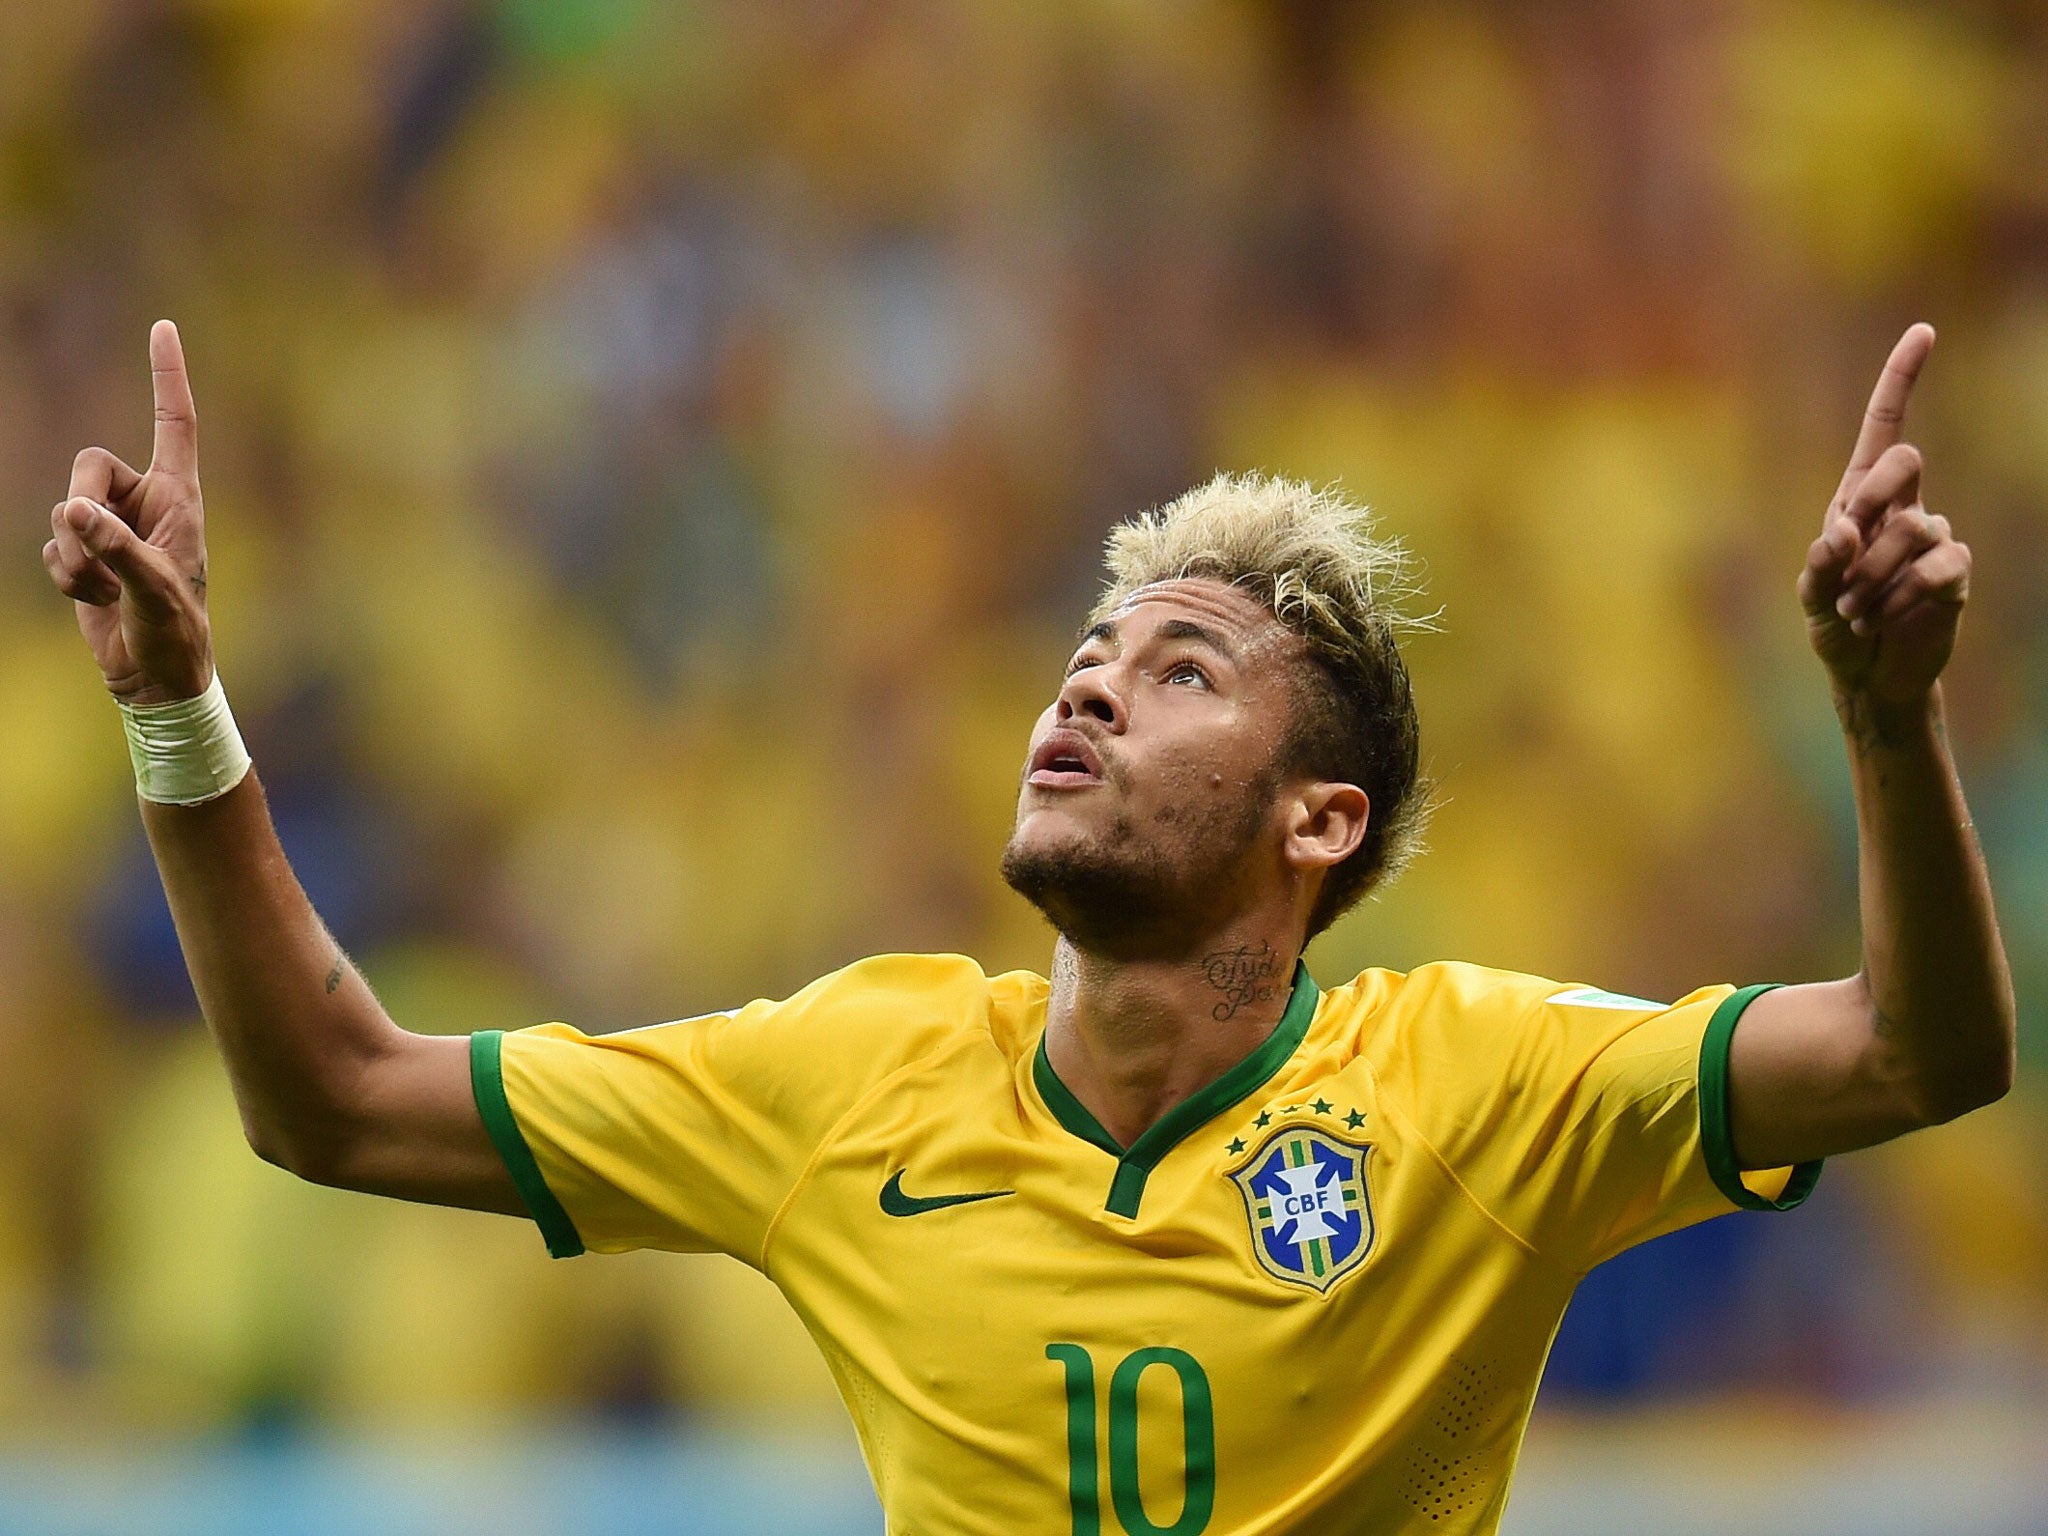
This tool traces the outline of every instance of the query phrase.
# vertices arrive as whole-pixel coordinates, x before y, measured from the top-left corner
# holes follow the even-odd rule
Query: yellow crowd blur
[[[1318,974],[1451,956],[1666,997],[1710,981],[1797,980],[1854,969],[1853,825],[1825,686],[1806,652],[1792,585],[1888,343],[1914,317],[1942,330],[1913,412],[1933,503],[1976,549],[1978,585],[1949,687],[1952,723],[2019,972],[2027,1053],[2048,1041],[2048,620],[2038,573],[2048,538],[2048,9],[1799,1],[1714,7],[1158,0],[426,4],[426,0],[85,0],[0,8],[0,736],[0,1415],[13,1433],[219,1426],[271,1411],[386,1428],[661,1405],[756,1425],[836,1416],[825,1371],[766,1284],[723,1259],[548,1260],[529,1226],[315,1190],[255,1161],[192,1003],[164,985],[163,918],[137,893],[139,835],[117,721],[35,552],[79,446],[148,451],[147,322],[181,322],[200,407],[219,665],[312,886],[396,1018],[419,1030],[642,1023],[783,992],[863,952],[959,948],[994,968],[1045,963],[1049,935],[995,875],[1029,723],[1051,693],[1108,524],[1226,466],[1342,481],[1418,548],[1441,625],[1410,651],[1443,809],[1422,863],[1318,944]],[[2031,1061],[2010,1101],[1956,1126],[1836,1164],[1884,1283],[1842,1278],[1926,1385],[2048,1381],[2048,1094]]]

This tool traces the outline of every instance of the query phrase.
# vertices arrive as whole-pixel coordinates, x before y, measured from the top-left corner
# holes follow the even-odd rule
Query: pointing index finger
[[[150,335],[150,355],[154,401],[155,428],[152,465],[174,476],[197,478],[196,414],[179,336],[174,323],[162,319],[153,325]]]
[[[1845,492],[1850,480],[1868,471],[1884,451],[1899,441],[1909,397],[1917,376],[1935,341],[1934,327],[1921,321],[1909,327],[1891,351],[1870,398],[1845,477]]]

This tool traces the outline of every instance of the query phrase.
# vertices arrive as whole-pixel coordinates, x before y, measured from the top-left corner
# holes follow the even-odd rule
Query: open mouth
[[[1045,788],[1077,788],[1102,782],[1101,762],[1093,747],[1080,733],[1070,730],[1055,730],[1033,752],[1028,768],[1026,783]]]

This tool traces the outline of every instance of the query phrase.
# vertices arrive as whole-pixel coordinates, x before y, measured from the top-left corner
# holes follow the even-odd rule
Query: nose
[[[1054,711],[1057,724],[1066,725],[1078,715],[1090,717],[1114,734],[1122,734],[1127,727],[1128,715],[1125,703],[1115,684],[1112,664],[1082,668],[1069,675],[1057,698]]]

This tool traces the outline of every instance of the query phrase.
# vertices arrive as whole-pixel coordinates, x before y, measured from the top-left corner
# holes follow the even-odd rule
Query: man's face
[[[1081,639],[1062,689],[1036,724],[1024,772],[1017,822],[1002,862],[1006,881],[1041,908],[1059,931],[1085,948],[1111,954],[1172,953],[1248,898],[1247,886],[1280,871],[1276,764],[1293,707],[1290,679],[1301,643],[1258,601],[1219,581],[1189,578],[1145,586]]]

